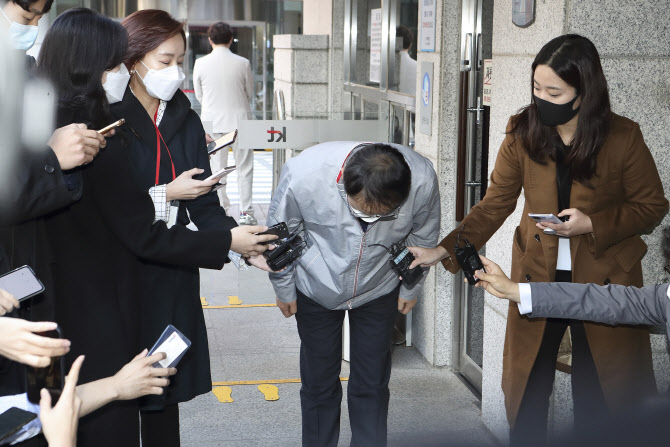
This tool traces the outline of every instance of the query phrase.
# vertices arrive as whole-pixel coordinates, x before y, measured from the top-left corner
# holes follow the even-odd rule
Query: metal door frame
[[[481,185],[482,179],[477,180],[476,165],[477,143],[477,127],[483,116],[483,108],[481,104],[481,91],[479,83],[479,74],[483,67],[482,52],[482,18],[483,0],[462,0],[461,50],[460,66],[461,76],[461,97],[459,109],[460,118],[459,141],[459,158],[464,158],[464,165],[459,159],[459,179],[457,183],[457,213],[456,220],[460,222],[476,202],[475,188]],[[452,364],[480,393],[482,389],[482,369],[467,353],[469,323],[468,319],[469,309],[468,304],[471,300],[472,288],[463,284],[463,274],[459,273],[454,280],[453,309],[454,318],[452,353]]]

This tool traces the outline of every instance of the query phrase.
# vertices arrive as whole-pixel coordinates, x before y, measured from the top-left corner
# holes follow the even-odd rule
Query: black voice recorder
[[[477,249],[465,238],[465,247],[460,247],[460,232],[459,232],[455,248],[455,254],[457,262],[461,268],[469,284],[470,285],[474,285],[480,280],[475,277],[475,271],[480,270],[485,272],[485,270],[478,253]],[[460,231],[462,232],[464,227]]]
[[[415,259],[413,255],[405,245],[399,242],[393,245],[390,251],[391,256],[390,263],[392,268],[402,279],[407,285],[412,286],[420,280],[424,272],[420,265],[410,270],[410,266]]]
[[[281,239],[282,234],[267,232],[269,234],[277,234],[281,238],[270,242],[275,245],[275,249],[265,251],[262,255],[266,258],[267,263],[271,270],[275,271],[279,271],[283,269],[301,256],[306,247],[306,242],[300,235],[299,226],[295,231],[289,234],[287,238]],[[279,227],[286,230],[286,224],[282,223],[272,228]]]

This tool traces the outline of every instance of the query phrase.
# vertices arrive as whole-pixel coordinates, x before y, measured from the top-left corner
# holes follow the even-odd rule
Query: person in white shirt
[[[249,60],[235,54],[230,49],[233,39],[231,27],[222,21],[210,26],[208,31],[209,41],[213,48],[210,54],[200,58],[195,62],[193,79],[196,98],[202,105],[201,120],[213,122],[213,139],[217,138],[224,134],[238,129],[240,121],[252,118],[250,104],[254,92],[252,74]],[[253,150],[239,148],[236,142],[233,149],[237,169],[240,204],[240,225],[257,225],[252,204],[253,160]],[[212,156],[212,168],[214,172],[227,165],[228,151],[223,150]],[[222,204],[228,213],[230,205],[225,186],[219,190]]]
[[[399,77],[398,92],[414,96],[416,95],[416,87],[417,61],[410,56],[409,51],[412,45],[413,36],[410,30],[404,26],[398,26],[396,29],[396,37],[402,37],[402,49],[399,54],[400,58],[399,65]]]

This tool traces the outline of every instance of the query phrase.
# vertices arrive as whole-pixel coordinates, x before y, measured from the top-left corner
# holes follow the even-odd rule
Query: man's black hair
[[[411,171],[403,155],[396,149],[386,144],[380,143],[366,145],[353,153],[345,166],[343,174],[343,182],[346,193],[357,200],[361,200],[369,207],[371,212],[380,213],[389,212],[398,207],[405,201],[409,194],[411,186]]]
[[[226,45],[230,43],[233,38],[232,28],[225,22],[218,22],[211,25],[208,30],[208,36],[212,41],[216,45],[224,44]]]
[[[40,0],[8,0],[16,4],[26,11],[31,12],[30,10],[31,6]],[[49,12],[52,6],[54,0],[46,0],[44,7],[42,11],[45,14]]]
[[[396,37],[402,37],[403,41],[402,46],[404,50],[408,50],[412,43],[413,39],[413,35],[410,29],[401,25],[396,27]]]

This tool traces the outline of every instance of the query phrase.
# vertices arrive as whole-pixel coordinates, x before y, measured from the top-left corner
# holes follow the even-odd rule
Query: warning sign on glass
[[[420,51],[427,52],[435,52],[435,36],[436,6],[437,0],[421,0],[420,21],[421,27]]]
[[[483,106],[492,106],[492,69],[493,63],[492,59],[485,59],[484,62],[483,92]]]

